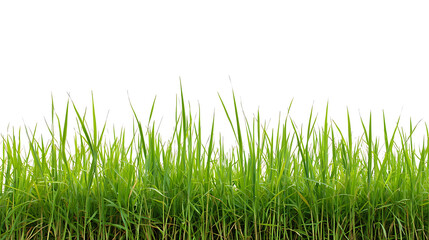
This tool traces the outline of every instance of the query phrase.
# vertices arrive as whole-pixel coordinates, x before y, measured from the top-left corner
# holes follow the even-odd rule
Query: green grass
[[[232,149],[225,149],[222,138],[214,135],[215,119],[204,130],[198,113],[194,118],[186,104],[181,90],[179,107],[176,103],[176,119],[175,130],[168,141],[162,141],[152,117],[155,106],[153,102],[148,122],[141,122],[133,108],[135,128],[130,130],[132,139],[125,138],[125,130],[113,134],[113,140],[106,140],[106,125],[97,125],[93,100],[91,113],[79,112],[73,102],[67,103],[65,116],[56,116],[53,102],[51,121],[47,124],[51,136],[36,138],[34,129],[17,130],[2,137],[2,150],[0,158],[0,239],[429,239],[429,166],[428,155],[429,130],[419,149],[414,145],[412,135],[415,128],[410,122],[410,131],[399,128],[399,118],[394,129],[388,130],[383,114],[384,134],[381,138],[374,138],[371,118],[352,128],[363,128],[364,134],[356,139],[352,135],[351,121],[347,111],[348,129],[342,129],[333,121],[328,120],[328,106],[320,128],[312,111],[305,127],[300,127],[288,116],[273,129],[268,129],[262,121],[258,112],[252,120],[240,115],[234,98],[234,106],[226,106],[219,96],[226,117],[235,136],[236,144]],[[69,111],[75,111],[79,128],[74,132],[69,133]],[[202,139],[203,132],[210,133],[208,139]],[[86,118],[92,118],[92,123],[87,123]]]

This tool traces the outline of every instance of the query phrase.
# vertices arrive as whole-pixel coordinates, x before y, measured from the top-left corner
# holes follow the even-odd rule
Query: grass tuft
[[[268,129],[258,113],[252,119],[239,115],[234,91],[232,112],[218,95],[236,141],[236,146],[226,152],[221,136],[215,137],[215,114],[207,131],[210,135],[204,145],[200,112],[194,117],[186,103],[181,85],[179,101],[176,105],[175,129],[169,141],[162,141],[152,117],[155,107],[154,98],[147,125],[143,125],[131,104],[136,129],[132,129],[132,140],[125,139],[125,129],[108,141],[105,136],[106,124],[98,125],[95,112],[95,104],[92,98],[92,128],[86,121],[86,111],[82,114],[72,101],[78,127],[71,139],[69,131],[69,102],[67,102],[65,116],[61,117],[56,114],[52,99],[51,123],[45,122],[50,134],[49,140],[36,138],[36,130],[25,129],[26,141],[22,140],[20,129],[2,137],[0,161],[0,239],[429,239],[429,152],[429,129],[420,149],[416,149],[412,137],[416,127],[410,120],[409,133],[399,127],[399,118],[391,134],[387,128],[383,112],[383,141],[373,135],[372,115],[367,123],[361,119],[364,135],[353,139],[351,120],[347,109],[347,129],[342,129],[333,121],[329,121],[327,104],[323,124],[319,128],[312,108],[305,130],[289,117],[290,105],[285,121],[280,120],[276,129]]]

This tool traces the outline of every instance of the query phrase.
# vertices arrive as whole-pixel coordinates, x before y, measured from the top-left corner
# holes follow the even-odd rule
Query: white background
[[[200,103],[203,128],[206,134],[210,127],[212,114],[216,110],[216,132],[222,132],[231,143],[231,132],[217,94],[223,97],[228,107],[232,110],[232,88],[247,117],[251,117],[259,107],[263,120],[271,120],[270,127],[276,126],[279,112],[284,116],[291,100],[294,99],[291,113],[297,124],[306,124],[312,105],[323,120],[325,105],[329,101],[330,117],[345,127],[346,112],[349,107],[354,132],[361,132],[360,115],[366,121],[371,110],[376,128],[382,120],[382,109],[386,112],[388,126],[390,131],[401,114],[404,126],[408,126],[410,117],[416,122],[429,120],[429,97],[426,83],[429,79],[429,2],[422,1],[211,1],[0,1],[0,131],[3,136],[12,128],[26,125],[33,128],[37,122],[42,134],[45,128],[44,118],[49,119],[52,93],[59,115],[63,116],[69,92],[79,111],[91,105],[91,90],[94,94],[98,117],[101,123],[109,112],[108,127],[132,129],[132,112],[128,102],[128,95],[142,120],[147,120],[153,98],[157,96],[155,119],[158,124],[162,120],[160,132],[172,133],[176,96],[179,92],[179,76],[182,82],[186,100],[190,102],[195,114]]]

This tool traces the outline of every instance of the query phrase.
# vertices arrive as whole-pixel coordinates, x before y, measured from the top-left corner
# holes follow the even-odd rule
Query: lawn
[[[234,94],[232,106],[226,106],[220,96],[223,114],[229,122],[237,144],[225,150],[224,142],[214,134],[215,117],[203,131],[211,133],[207,139],[202,138],[202,125],[198,112],[195,118],[188,108],[181,89],[176,111],[175,131],[167,141],[162,140],[152,116],[156,101],[152,105],[149,121],[141,121],[132,107],[135,125],[134,129],[123,129],[107,141],[105,122],[101,126],[96,120],[94,100],[90,113],[80,111],[71,100],[67,103],[65,116],[57,116],[52,102],[52,115],[47,124],[50,136],[37,137],[34,130],[26,127],[2,136],[2,151],[0,155],[0,239],[429,239],[429,168],[428,155],[429,132],[417,149],[413,139],[414,125],[405,130],[399,126],[399,118],[394,129],[387,129],[384,118],[384,137],[373,136],[372,119],[360,120],[361,124],[352,126],[364,130],[364,134],[355,140],[347,111],[348,126],[345,130],[329,119],[328,105],[324,116],[320,121],[311,113],[304,127],[294,122],[289,115],[274,128],[270,129],[263,124],[258,112],[251,120],[239,114]],[[69,132],[69,112],[75,112],[78,129]],[[130,133],[131,139],[125,138],[125,130]]]

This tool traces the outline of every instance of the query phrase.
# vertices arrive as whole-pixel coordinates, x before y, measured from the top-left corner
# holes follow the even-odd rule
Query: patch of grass
[[[69,102],[64,117],[56,116],[53,102],[51,122],[47,125],[51,134],[48,140],[36,140],[35,131],[26,128],[2,137],[2,150],[0,158],[0,239],[429,239],[429,167],[428,156],[429,130],[421,149],[417,150],[412,141],[414,126],[410,123],[410,133],[399,128],[399,120],[391,133],[387,130],[385,118],[383,141],[373,137],[372,118],[366,123],[361,119],[364,135],[353,142],[351,121],[347,112],[348,129],[340,129],[336,123],[328,120],[328,106],[321,128],[316,128],[316,118],[311,111],[307,126],[301,129],[289,116],[274,129],[268,129],[262,122],[258,112],[251,120],[239,115],[235,98],[233,108],[228,108],[219,96],[223,109],[236,139],[236,146],[227,152],[221,139],[214,136],[215,117],[206,131],[210,132],[209,139],[202,139],[202,125],[199,117],[195,119],[187,108],[181,91],[179,105],[176,109],[176,123],[174,132],[168,141],[162,141],[152,117],[155,101],[152,105],[149,121],[144,126],[133,109],[136,126],[130,143],[126,143],[125,130],[115,133],[112,141],[106,141],[105,134],[106,124],[101,128],[96,120],[94,100],[92,104],[92,123],[88,125],[86,111],[82,114],[71,101],[79,128],[68,138]]]

